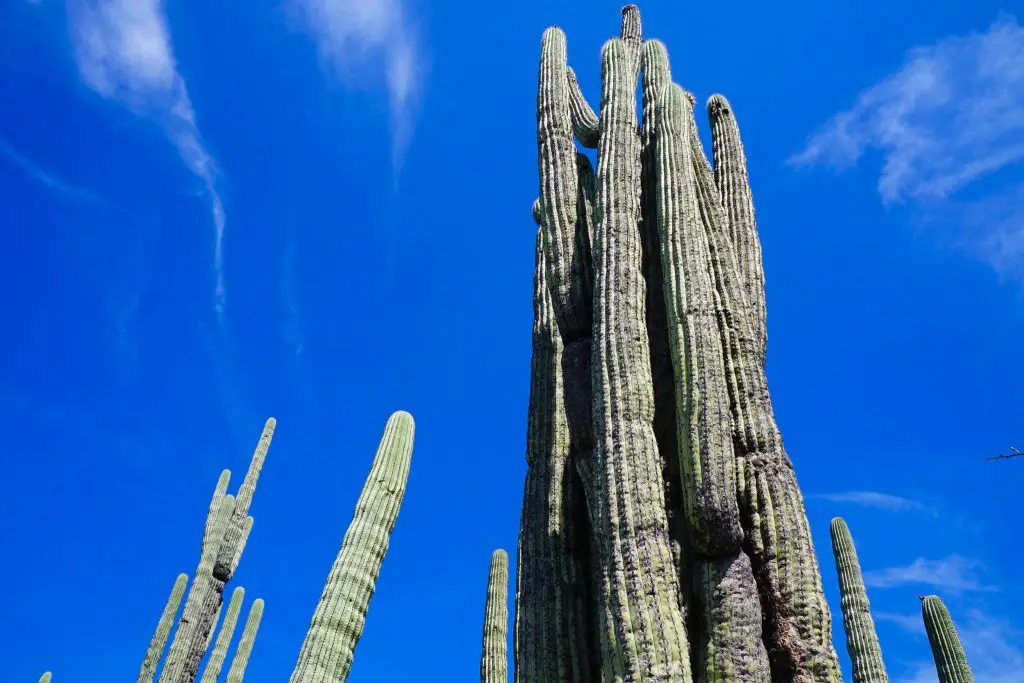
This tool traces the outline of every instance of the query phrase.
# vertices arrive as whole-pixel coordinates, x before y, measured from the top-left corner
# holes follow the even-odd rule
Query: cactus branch
[[[480,669],[481,683],[508,683],[508,664],[507,641],[508,619],[508,557],[506,551],[498,549],[492,555],[488,581],[483,634],[483,642]]]

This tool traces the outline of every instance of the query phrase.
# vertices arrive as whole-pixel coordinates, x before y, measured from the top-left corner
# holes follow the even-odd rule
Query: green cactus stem
[[[506,551],[498,549],[492,555],[488,580],[480,671],[481,683],[508,683],[508,664],[507,641],[508,619],[508,557]]]
[[[833,550],[839,582],[844,629],[846,633],[847,650],[853,666],[853,683],[888,683],[888,678],[884,665],[881,648],[870,611],[870,607],[856,550],[850,531],[842,518],[836,517],[831,522],[830,528]]]
[[[568,66],[567,73],[569,92],[569,104],[571,112],[573,131],[576,138],[584,148],[594,149],[598,146],[599,134],[599,118],[590,105],[583,94],[574,70]]]
[[[955,625],[947,608],[939,596],[921,596],[923,618],[938,676],[939,683],[974,683],[974,678],[969,665]]]
[[[216,641],[205,666],[201,679],[201,683],[216,683],[219,678],[236,626],[244,598],[244,588],[236,587],[232,594],[224,620],[221,625]]]
[[[39,680],[39,683],[51,683],[52,676],[52,672],[45,672]]]
[[[242,683],[263,613],[264,609],[264,600],[256,599],[251,606],[234,656],[227,677],[227,683]]]
[[[399,411],[390,416],[367,479],[357,503],[353,519],[344,537],[341,548],[332,567],[290,679],[290,683],[340,683],[346,680],[352,665],[355,648],[364,628],[366,615],[406,489],[414,437],[414,420],[408,412]]]
[[[192,683],[211,643],[217,618],[222,607],[224,588],[236,569],[253,524],[253,518],[247,514],[276,426],[276,420],[270,417],[266,422],[245,477],[236,496],[226,496],[231,471],[226,470],[222,473],[213,497],[205,526],[200,565],[196,572],[165,664],[159,679],[159,683]],[[228,497],[232,500],[229,508],[225,506]],[[222,520],[222,515],[226,512],[228,516]]]
[[[138,683],[151,683],[155,675],[157,666],[162,656],[176,615],[183,599],[189,575],[182,573],[176,579],[148,648],[137,679]]]
[[[602,50],[601,134],[598,148],[596,222],[593,256],[595,273],[592,384],[594,395],[594,459],[589,477],[584,476],[595,544],[593,555],[601,582],[598,591],[598,634],[603,655],[602,674],[603,679],[690,681],[689,656],[678,576],[673,563],[659,453],[653,427],[654,399],[645,315],[646,306],[639,224],[641,185],[641,147],[635,103],[640,47],[639,13],[633,5],[623,10],[622,37],[608,41]]]
[[[543,212],[537,200],[533,216],[538,224],[534,278],[534,316],[526,458],[527,462],[517,556],[514,649],[516,682],[523,683],[542,683],[555,680],[570,683],[586,683],[592,680],[587,617],[589,609],[587,523],[582,487],[573,464],[573,451],[565,402],[563,376],[563,346],[556,322],[544,259],[544,239],[540,225]],[[585,422],[580,434],[588,435],[589,403],[584,401]],[[589,375],[582,373],[589,387]]]

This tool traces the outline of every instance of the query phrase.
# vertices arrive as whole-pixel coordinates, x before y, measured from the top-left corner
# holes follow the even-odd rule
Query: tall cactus
[[[143,661],[137,680],[138,683],[151,683],[155,675],[158,663],[162,657],[175,618],[183,598],[188,580],[188,574],[182,573],[177,577],[160,618]]]
[[[481,683],[508,683],[507,631],[508,627],[508,557],[506,551],[498,549],[492,555],[488,580],[480,671]]]
[[[974,679],[958,634],[948,609],[938,596],[921,596],[923,619],[938,675],[939,683],[974,683]]]
[[[588,513],[571,546],[576,553],[589,548],[584,585],[572,594],[587,597],[584,605],[567,604],[597,647],[581,659],[595,665],[594,680],[839,682],[840,672],[831,637],[831,623],[800,491],[776,425],[764,370],[765,324],[763,269],[744,152],[730,104],[718,94],[708,101],[715,165],[707,159],[697,134],[692,96],[673,83],[663,44],[641,38],[639,11],[632,4],[623,9],[620,35],[602,48],[602,95],[598,114],[586,101],[568,61],[564,33],[557,27],[548,28],[542,40],[537,106],[540,194],[537,205],[542,249],[536,268],[543,270],[558,334],[555,345],[538,343],[535,324],[534,367],[552,367],[557,374],[545,419],[553,427],[563,405],[570,435],[568,456],[575,464]],[[567,643],[565,615],[543,623],[519,617],[517,604],[516,637],[517,681],[580,680],[562,659],[534,644],[549,623],[557,631],[546,642]],[[526,543],[521,531],[518,598],[529,597],[522,587],[542,584],[532,552],[550,552]],[[559,487],[529,484],[524,495],[524,531],[528,512],[541,507],[540,496],[561,493],[565,510],[574,480],[560,477]],[[588,167],[574,142],[598,152],[588,215]],[[638,120],[635,93],[641,71],[643,117]],[[561,341],[561,366],[544,360]]]
[[[230,474],[229,469],[222,472],[210,505],[203,538],[200,564],[196,571],[165,663],[159,679],[159,683],[193,683],[210,644],[216,621],[223,604],[223,590],[236,569],[253,524],[253,518],[248,514],[253,495],[276,427],[276,419],[268,418],[244,479],[235,497],[226,495]]]
[[[870,611],[870,607],[855,546],[846,523],[842,518],[835,517],[830,524],[833,551],[839,582],[844,628],[846,634],[847,650],[852,663],[854,683],[887,683],[888,679],[883,662],[881,648]]]
[[[264,609],[264,603],[263,599],[257,599],[252,604],[238,645],[227,676],[227,683],[242,683],[252,649],[262,617]]]
[[[356,505],[355,513],[329,575],[290,679],[290,683],[341,683],[346,680],[352,665],[355,648],[362,633],[369,604],[375,590],[375,585],[405,493],[414,439],[414,422],[410,413],[399,411],[390,416],[367,479]]]

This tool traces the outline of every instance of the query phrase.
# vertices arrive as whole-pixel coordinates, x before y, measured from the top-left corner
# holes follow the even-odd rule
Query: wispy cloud
[[[891,588],[906,585],[927,586],[952,593],[991,591],[996,589],[982,582],[978,572],[983,568],[980,562],[953,553],[945,559],[935,560],[917,558],[910,564],[865,572],[864,579],[867,586],[877,588]]]
[[[857,165],[870,148],[879,151],[884,159],[877,187],[885,203],[911,200],[942,213],[935,205],[954,199],[956,194],[985,177],[1012,168],[1019,169],[1024,158],[1024,30],[1013,17],[1002,17],[985,31],[943,39],[933,45],[912,48],[898,71],[861,92],[851,108],[834,116],[810,136],[804,149],[789,159],[794,166],[824,165],[840,171]],[[1024,263],[1024,229],[1017,215],[1002,222],[973,225],[973,240],[988,245],[986,252],[998,257],[1006,247],[1022,254],[1016,263]],[[1004,194],[1024,192],[1024,185],[992,191],[986,201],[997,213],[1011,206]]]
[[[315,38],[322,60],[343,81],[354,83],[371,66],[375,77],[378,69],[383,71],[389,94],[392,129],[392,153],[395,164],[399,163],[411,137],[418,100],[426,73],[426,58],[412,19],[407,0],[292,0],[305,28]]]
[[[203,184],[208,198],[215,231],[214,258],[215,282],[215,305],[219,313],[223,310],[224,292],[222,265],[225,212],[216,184],[217,168],[200,135],[185,81],[178,71],[172,47],[162,0],[87,0],[67,3],[76,62],[81,76],[86,85],[103,97],[120,102],[138,115],[151,117],[159,121],[187,167]]]
[[[925,630],[924,623],[920,613],[910,614],[905,614],[880,611],[872,611],[872,617],[876,623],[891,623],[895,625],[905,632],[915,635],[925,635]]]
[[[1024,683],[1024,649],[1020,648],[1021,632],[1008,622],[991,617],[979,610],[971,610],[963,620],[954,615],[958,632],[975,679],[979,683]],[[893,678],[894,683],[938,683],[933,661],[927,660],[912,665],[905,675]]]
[[[867,491],[850,491],[833,493],[819,494],[814,497],[837,503],[846,503],[896,512],[910,511],[929,512],[934,512],[934,510],[920,502],[908,498],[879,492]]]
[[[28,176],[34,180],[74,200],[88,204],[103,206],[108,206],[109,202],[93,190],[69,184],[56,175],[44,169],[36,163],[13,148],[4,140],[0,140],[0,153],[16,165]]]

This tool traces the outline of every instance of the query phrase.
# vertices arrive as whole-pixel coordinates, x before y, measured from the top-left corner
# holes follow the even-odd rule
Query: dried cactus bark
[[[589,605],[586,516],[581,485],[572,462],[572,448],[563,390],[563,343],[556,324],[544,257],[544,237],[540,228],[542,213],[539,200],[534,206],[534,217],[538,224],[534,286],[533,346],[527,431],[527,465],[517,555],[514,649],[516,682],[541,683],[554,680],[581,683],[592,680],[586,628]]]
[[[847,649],[852,665],[854,683],[888,683],[888,678],[883,661],[881,648],[870,611],[870,607],[856,550],[850,531],[842,518],[836,517],[831,522],[830,528],[834,555],[839,582],[844,628],[846,635]]]
[[[973,675],[954,623],[948,610],[943,602],[938,596],[922,596],[922,614],[937,671],[939,683],[974,683]]]
[[[216,683],[219,678],[235,629],[244,598],[244,588],[236,587],[229,601],[227,611],[218,633],[214,647],[206,664],[201,679],[201,683]]]
[[[242,683],[262,616],[264,609],[264,600],[256,599],[251,605],[240,640],[227,675],[227,683]]]
[[[414,436],[414,420],[408,412],[398,411],[389,418],[367,479],[356,505],[354,517],[344,537],[341,548],[332,567],[290,679],[290,683],[340,683],[346,680],[352,665],[355,648],[364,628],[366,615],[406,489]]]
[[[508,683],[508,664],[507,641],[508,619],[508,557],[506,551],[498,549],[492,554],[488,582],[483,633],[483,640],[480,671],[481,683]]]
[[[137,679],[138,683],[151,683],[155,674],[157,666],[162,656],[176,615],[183,599],[189,575],[182,573],[176,579],[148,648]]]
[[[234,573],[253,525],[253,518],[248,514],[252,499],[276,426],[276,419],[268,418],[243,481],[235,497],[225,495],[231,471],[225,470],[218,481],[207,518],[202,547],[200,566],[196,572],[163,669],[159,679],[160,683],[192,683],[211,642],[216,621],[223,604],[223,592]],[[232,498],[230,508],[224,508],[228,498]],[[226,510],[227,518],[221,518]]]
[[[595,545],[593,555],[601,582],[598,593],[599,635],[603,655],[602,679],[690,681],[690,663],[679,583],[671,551],[660,458],[653,428],[654,401],[646,323],[640,227],[641,149],[635,103],[640,47],[639,13],[634,5],[624,8],[621,37],[609,40],[602,50],[601,125],[597,164],[596,229],[593,246],[594,280],[592,387],[594,394],[594,478],[587,492]]]

